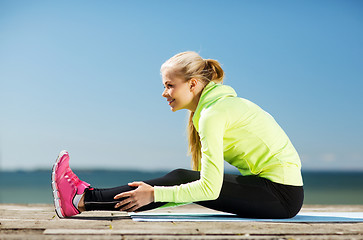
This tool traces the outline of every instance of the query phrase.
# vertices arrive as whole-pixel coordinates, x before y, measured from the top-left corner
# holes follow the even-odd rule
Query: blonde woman
[[[187,109],[190,113],[188,128],[189,146],[193,164],[193,170],[177,169],[162,177],[142,182],[133,182],[127,185],[108,189],[96,189],[78,178],[69,167],[69,155],[65,150],[60,153],[53,168],[52,183],[56,211],[59,217],[70,217],[83,211],[102,210],[141,211],[153,209],[158,207],[175,205],[192,202],[212,209],[236,214],[242,217],[259,218],[290,218],[296,215],[302,207],[304,194],[300,159],[290,140],[271,115],[252,102],[238,97],[232,87],[223,85],[224,72],[216,60],[204,59],[194,52],[183,52],[172,57],[161,66],[162,81],[165,88],[162,94],[166,99],[172,111]],[[241,174],[237,175],[224,174],[224,160],[237,168]]]

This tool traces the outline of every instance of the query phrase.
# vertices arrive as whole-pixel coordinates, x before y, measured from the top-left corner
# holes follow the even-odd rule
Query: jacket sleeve
[[[201,151],[202,155],[201,160],[201,176],[199,180],[185,184],[170,187],[154,186],[154,202],[193,202],[218,199],[223,181],[224,168],[223,147],[223,139],[226,123],[226,115],[210,110],[204,110],[204,111],[199,120],[199,134],[201,142]]]

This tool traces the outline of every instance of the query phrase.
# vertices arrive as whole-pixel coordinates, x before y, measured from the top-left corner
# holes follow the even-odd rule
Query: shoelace
[[[65,175],[64,175],[68,180],[69,181],[73,184],[75,184],[77,187],[81,181],[80,180],[73,172],[70,168],[67,168],[66,171]]]

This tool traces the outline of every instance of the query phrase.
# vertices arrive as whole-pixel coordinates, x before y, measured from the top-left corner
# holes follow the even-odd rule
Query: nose
[[[166,98],[167,98],[167,90],[166,87],[162,93],[162,96]]]

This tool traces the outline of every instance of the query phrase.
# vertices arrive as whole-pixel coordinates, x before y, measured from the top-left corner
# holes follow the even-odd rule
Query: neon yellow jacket
[[[193,117],[193,123],[200,136],[202,157],[200,166],[201,172],[200,180],[189,183],[170,187],[154,186],[154,202],[171,202],[178,203],[211,200],[218,198],[222,186],[224,170],[224,160],[237,168],[242,175],[257,175],[268,179],[274,182],[289,185],[302,186],[301,165],[299,157],[295,149],[286,134],[276,122],[272,116],[253,103],[245,99],[237,97],[236,92],[229,86],[210,82],[204,89]]]

